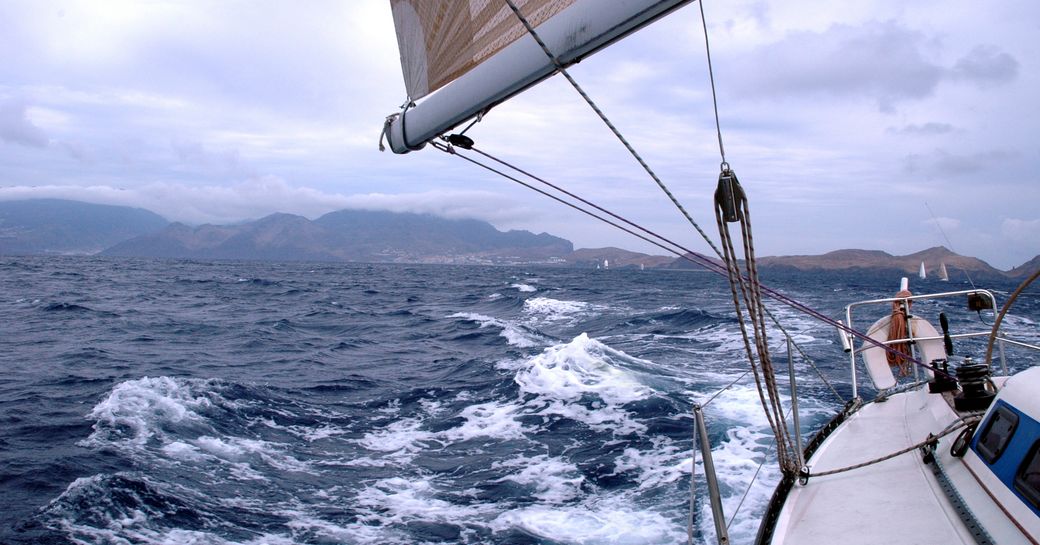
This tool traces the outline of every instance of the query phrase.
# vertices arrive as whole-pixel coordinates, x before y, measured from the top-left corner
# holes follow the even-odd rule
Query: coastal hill
[[[604,261],[608,262],[610,268],[638,268],[642,266],[649,268],[659,267],[673,263],[673,258],[665,256],[650,255],[612,247],[590,248],[575,250],[567,256],[567,265],[579,267],[594,267],[601,265]]]
[[[101,254],[113,256],[218,259],[397,262],[414,263],[459,263],[482,264],[527,263],[559,263],[574,250],[570,241],[544,233],[536,235],[527,231],[499,231],[486,222],[475,220],[452,220],[419,214],[353,210],[344,210],[330,213],[312,221],[299,215],[273,214],[252,222],[236,225],[190,227],[179,223],[172,224],[160,231],[128,240],[106,250]]]
[[[944,247],[940,246],[901,256],[896,256],[883,251],[875,250],[843,249],[816,255],[772,256],[758,257],[758,267],[764,270],[820,271],[858,270],[883,271],[896,271],[909,275],[916,275],[923,262],[928,277],[938,277],[940,266],[945,263],[950,279],[963,279],[965,274],[973,278],[1018,278],[1026,276],[1040,267],[1040,256],[1021,266],[1007,272],[995,268],[977,258],[959,255]],[[678,257],[669,267],[684,269],[700,267]]]
[[[93,254],[121,241],[160,229],[170,223],[161,216],[140,208],[104,205],[57,199],[35,199],[31,200],[0,202],[0,254]]]
[[[1009,277],[1024,279],[1038,270],[1040,270],[1040,254],[1024,264],[1014,268],[1007,273]]]
[[[882,251],[850,250],[839,250],[815,256],[791,256],[758,258],[761,267],[784,267],[802,270],[818,269],[831,270],[855,268],[896,270],[909,274],[916,274],[923,262],[928,277],[938,277],[941,264],[945,263],[948,272],[951,277],[963,272],[973,275],[992,276],[1005,276],[1005,273],[974,257],[962,256],[940,246],[902,256],[895,256]]]

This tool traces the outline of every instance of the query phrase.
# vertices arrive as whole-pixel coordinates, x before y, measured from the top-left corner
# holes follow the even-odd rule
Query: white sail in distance
[[[922,261],[920,265],[919,272],[919,278],[922,279],[926,279],[926,271],[924,262]]]
[[[939,279],[942,281],[948,281],[949,279],[948,273],[944,262],[941,262],[939,273]]]
[[[394,153],[404,153],[421,148],[430,140],[552,75],[558,69],[525,28],[504,0],[391,0],[408,100],[425,99],[388,121],[385,135]],[[570,65],[689,2],[684,0],[513,0],[562,66]]]

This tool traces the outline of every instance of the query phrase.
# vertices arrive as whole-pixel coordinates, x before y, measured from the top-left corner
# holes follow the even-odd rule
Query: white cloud
[[[1001,224],[1001,233],[1008,239],[1015,241],[1031,242],[1036,246],[1040,247],[1037,241],[1040,241],[1040,219],[1027,220],[1012,218],[1005,218]]]
[[[922,221],[922,225],[933,226],[939,229],[943,232],[947,234],[959,228],[961,224],[960,220],[954,218],[944,217],[934,217]]]
[[[192,224],[211,223],[221,224],[259,218],[275,212],[298,214],[312,219],[329,212],[344,209],[382,210],[428,214],[449,218],[477,218],[496,224],[506,224],[531,217],[535,212],[492,191],[435,190],[413,193],[386,194],[376,193],[346,195],[325,193],[311,188],[294,186],[277,177],[267,176],[251,178],[235,184],[215,185],[191,185],[172,183],[151,183],[132,188],[118,188],[104,185],[88,186],[24,186],[0,187],[0,200],[13,200],[51,198],[77,200],[94,203],[139,207],[154,211],[170,220]]]

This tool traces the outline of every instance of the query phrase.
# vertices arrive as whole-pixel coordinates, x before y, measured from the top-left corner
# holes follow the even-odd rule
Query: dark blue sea
[[[0,544],[317,544],[508,543],[512,544],[685,543],[690,483],[691,409],[742,375],[747,366],[724,280],[700,272],[497,267],[118,260],[89,257],[0,257]],[[705,408],[734,543],[751,541],[777,476],[770,432],[751,377],[744,377]],[[850,367],[833,330],[781,305],[770,307],[838,393],[832,392],[801,357],[796,360],[803,427],[807,433],[827,420],[851,393]],[[767,283],[836,319],[849,301],[892,295],[899,279],[860,274],[830,275],[767,275]],[[1008,321],[1011,334],[1039,342],[1040,304],[1035,294],[1025,296]],[[925,281],[910,287],[918,293],[968,287],[962,283]],[[711,537],[703,495],[698,495],[697,539]],[[770,337],[779,361],[786,361],[782,336]],[[1036,363],[1008,350],[1013,369]],[[981,352],[980,342],[958,346],[962,353]],[[919,314],[937,314],[940,305],[921,304]],[[1014,285],[993,286],[1002,302]]]

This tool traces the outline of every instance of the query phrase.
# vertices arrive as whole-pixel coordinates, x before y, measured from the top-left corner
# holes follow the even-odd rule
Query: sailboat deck
[[[833,475],[813,478],[805,486],[795,485],[784,506],[773,537],[773,543],[816,544],[859,544],[896,543],[937,544],[976,543],[935,480],[930,467],[923,462],[921,454],[915,451],[874,465]],[[941,395],[929,395],[926,390],[896,395],[884,402],[869,404],[854,414],[822,444],[808,464],[814,473],[849,466],[889,454],[921,441],[931,432],[940,430],[958,416]]]

